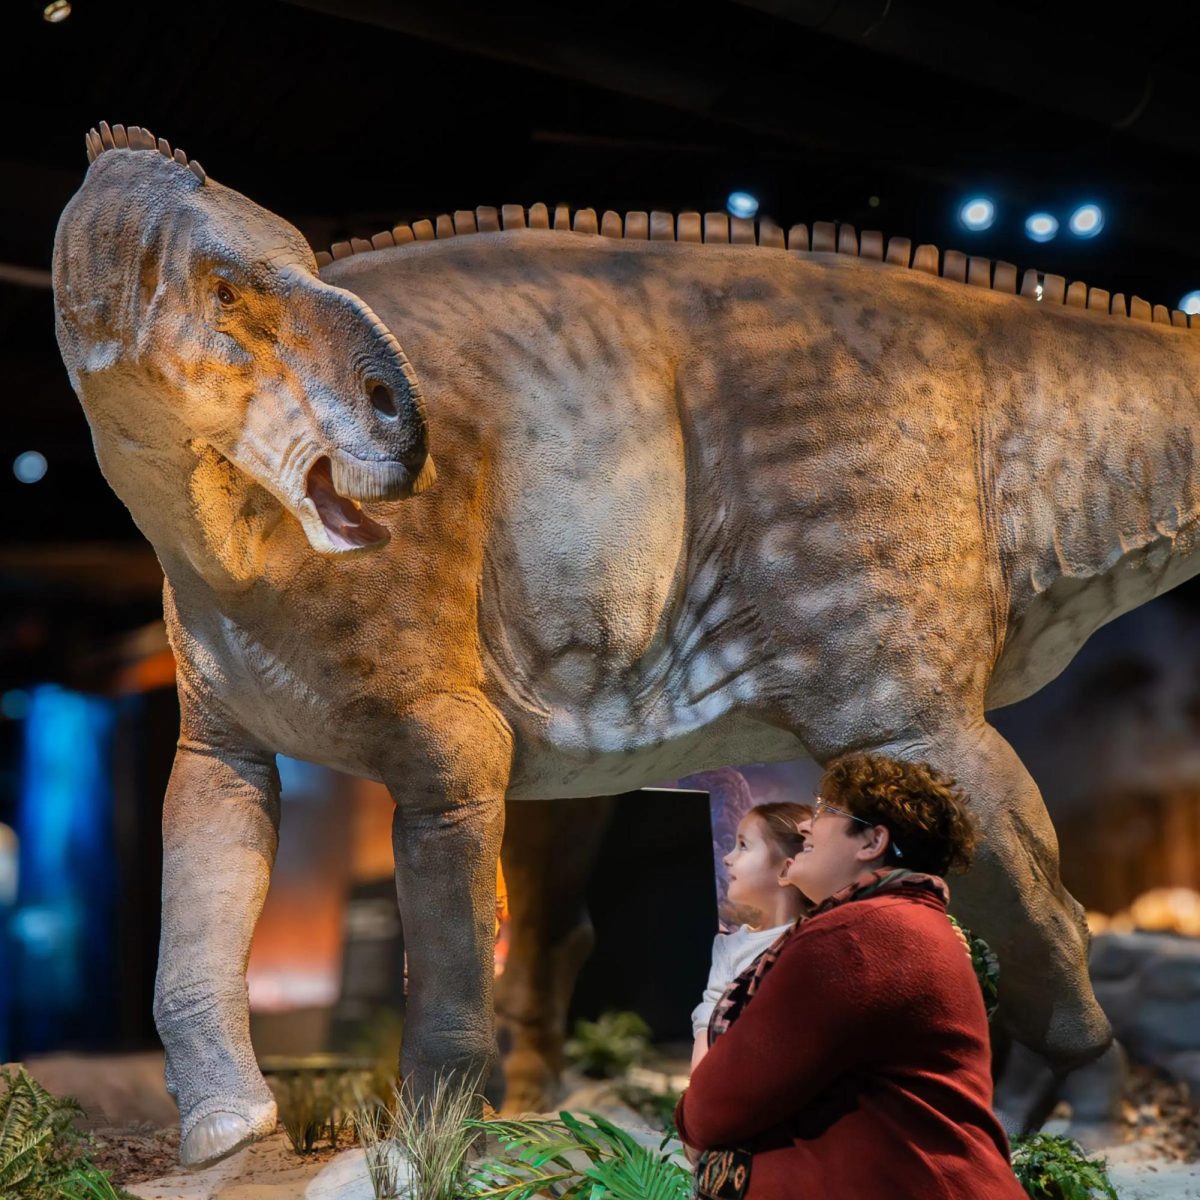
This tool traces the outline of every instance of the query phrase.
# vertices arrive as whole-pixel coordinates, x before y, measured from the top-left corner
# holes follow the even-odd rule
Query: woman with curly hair
[[[947,914],[948,891],[943,875],[969,867],[976,839],[965,798],[952,781],[926,766],[868,754],[850,754],[832,762],[824,774],[812,819],[803,826],[805,848],[788,863],[787,878],[814,907],[733,983],[715,1007],[709,1026],[710,1047],[675,1112],[680,1136],[697,1158],[697,1194],[706,1200],[797,1200],[819,1194],[827,1200],[873,1200],[881,1196],[936,1200],[1022,1200],[1025,1194],[1011,1170],[1007,1137],[993,1114],[988,1025],[979,983]]]

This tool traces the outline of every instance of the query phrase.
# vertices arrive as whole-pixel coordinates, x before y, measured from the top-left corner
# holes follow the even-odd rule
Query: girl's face
[[[728,871],[729,881],[727,895],[730,902],[762,910],[773,904],[781,882],[781,875],[786,859],[768,837],[765,825],[761,818],[751,812],[738,825],[734,848],[722,859]]]

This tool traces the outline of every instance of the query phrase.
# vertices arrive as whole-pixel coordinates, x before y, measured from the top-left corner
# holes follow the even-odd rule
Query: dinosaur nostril
[[[392,418],[398,416],[398,409],[391,392],[387,387],[381,384],[376,384],[371,388],[370,395],[371,402],[375,410],[382,416]]]

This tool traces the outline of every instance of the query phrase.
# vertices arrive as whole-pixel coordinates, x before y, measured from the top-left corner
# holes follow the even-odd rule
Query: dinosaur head
[[[384,544],[390,535],[358,503],[408,497],[433,483],[425,410],[418,381],[395,338],[357,295],[321,282],[312,250],[294,226],[206,176],[199,164],[142,129],[102,126],[87,135],[89,167],[85,181],[61,215],[54,244],[53,281],[58,346],[96,437],[111,439],[124,451],[168,458],[178,448],[215,453],[272,495],[300,524],[314,550],[332,556]]]

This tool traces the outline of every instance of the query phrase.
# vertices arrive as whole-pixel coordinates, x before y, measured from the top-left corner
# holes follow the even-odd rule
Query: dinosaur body
[[[244,962],[274,852],[280,751],[385,781],[397,801],[394,846],[412,982],[404,1068],[423,1087],[445,1065],[480,1070],[491,1050],[491,918],[505,802],[610,794],[710,766],[870,749],[924,759],[958,778],[971,796],[985,836],[979,863],[954,887],[957,909],[1001,954],[1005,1019],[1018,1037],[1063,1065],[1099,1054],[1110,1037],[1087,980],[1082,914],[1058,881],[1057,846],[1034,782],[983,715],[1052,679],[1095,627],[1194,573],[1196,395],[1200,395],[1200,339],[1184,328],[1043,303],[848,254],[766,247],[632,240],[528,228],[416,240],[317,264],[290,226],[165,155],[139,130],[130,154],[104,126],[88,181],[63,216],[55,251],[59,344],[90,419],[102,469],[156,548],[167,575],[165,614],[179,663],[183,734],[164,814],[164,929],[155,1007],[191,1162],[211,1159],[266,1128],[275,1116],[248,1042]],[[119,265],[97,283],[96,228]],[[134,186],[144,208],[125,222],[113,211]]]

